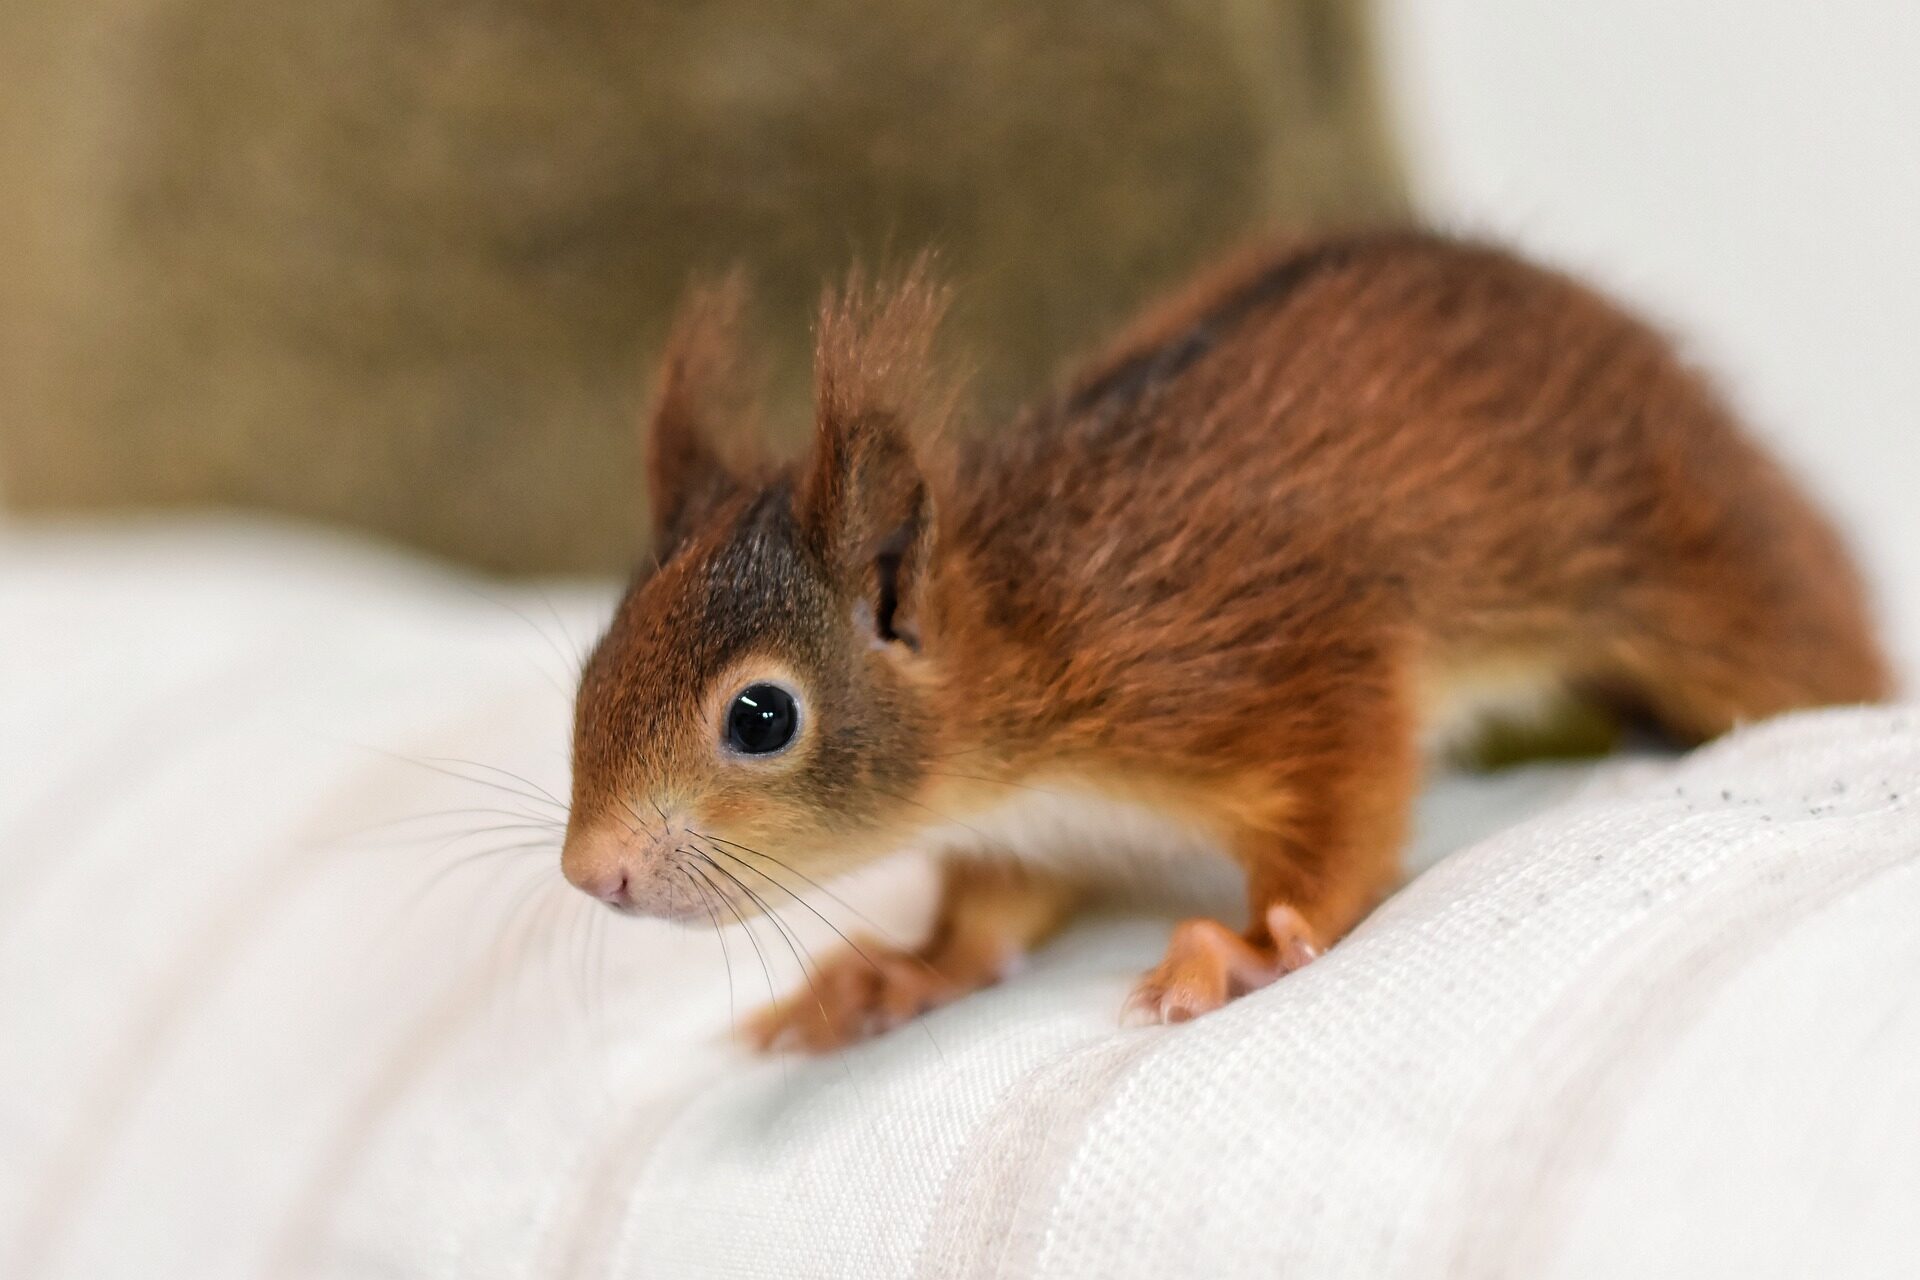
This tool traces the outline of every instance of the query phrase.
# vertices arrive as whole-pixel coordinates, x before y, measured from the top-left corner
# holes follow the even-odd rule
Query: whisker
[[[574,922],[568,930],[570,936],[574,978],[582,1017],[586,1021],[588,1033],[592,1032],[592,1010],[589,992],[589,943],[598,911],[583,903],[575,908]]]
[[[355,744],[359,749],[472,785],[487,787],[532,803],[548,804],[565,811],[567,806],[538,785],[522,778],[539,793],[521,790],[496,781],[472,776],[441,765],[434,762],[446,758],[436,757],[417,758],[365,744]],[[455,763],[470,764],[515,778],[520,777],[502,769],[461,760]]]
[[[651,830],[649,821],[634,803],[630,797],[623,797],[621,802],[639,825],[634,831],[637,836],[640,830]]]
[[[521,810],[490,806],[472,806],[417,814],[383,825],[398,825],[405,822],[428,820],[432,818],[459,817],[479,815],[493,815],[513,818],[557,828],[564,825],[563,820]]]
[[[492,596],[471,583],[461,582],[455,584],[461,589],[482,600],[506,611],[520,620],[536,633],[560,661],[563,668],[572,670],[577,677],[578,671],[550,635],[519,608],[505,600]],[[543,665],[533,663],[537,671],[566,699],[572,696]]]
[[[361,934],[359,952],[370,956],[383,950],[401,933],[404,925],[434,893],[457,872],[480,861],[507,858],[510,862],[518,860],[508,856],[516,854],[526,856],[536,849],[547,847],[535,842],[519,842],[466,852],[441,865],[433,867],[423,882],[400,894],[396,902],[383,904],[372,912],[367,929]],[[498,882],[490,878],[486,883],[490,885]]]
[[[549,596],[537,588],[529,587],[547,610],[573,654],[571,672],[576,681],[582,672],[587,658],[587,653],[573,635]]]
[[[740,924],[750,942],[761,965],[768,992],[768,1008],[777,1007],[779,1001],[766,957],[757,935],[731,898],[718,887],[699,866],[690,866],[689,869],[703,881]],[[785,1076],[791,1079],[789,1070]]]
[[[516,957],[516,967],[527,973],[535,973],[535,960],[543,961],[546,978],[552,980],[557,936],[547,928],[547,918],[552,907],[561,900],[552,890],[553,882],[543,873],[510,916],[508,924],[509,929],[517,927],[519,942],[510,944]],[[544,955],[538,955],[535,950],[544,939],[545,945]]]
[[[992,838],[978,828],[943,813],[939,810],[902,794],[879,788],[873,788],[880,794],[923,810],[944,822],[961,828],[975,835],[988,845],[993,843]]]
[[[458,871],[479,861],[501,857],[511,854],[528,854],[534,851],[547,850],[554,847],[544,842],[530,841],[502,845],[464,853],[441,866],[395,910],[395,926],[399,920],[411,915],[432,893]]]
[[[472,838],[477,834],[487,833],[487,827],[473,831],[452,833],[448,835],[423,856],[427,858],[435,857],[444,851]],[[557,832],[549,832],[548,837],[544,839],[530,839],[525,843],[529,846],[547,848],[557,851],[562,846]]]
[[[563,987],[562,979],[566,971],[568,928],[569,919],[578,919],[567,915],[570,900],[548,893],[535,906],[529,924],[530,937],[534,942],[544,942],[543,973],[547,981],[555,987]],[[557,916],[557,925],[549,922],[549,918]]]
[[[878,964],[850,937],[802,896],[770,874],[716,845],[711,851],[734,862],[778,888],[795,903],[805,908],[832,931],[877,973],[883,973]]]
[[[813,996],[822,1018],[824,1028],[830,1031],[833,1025],[831,1017],[827,1012],[823,996],[807,963],[813,959],[805,944],[770,904],[750,887],[701,850],[683,847],[684,851],[693,853],[739,888],[774,924],[777,933],[787,945]],[[851,1082],[852,1076],[843,1055],[839,1055]],[[807,961],[801,958],[803,951],[807,956]]]
[[[490,969],[496,996],[506,996],[511,999],[514,994],[502,980],[509,974],[524,971],[529,934],[525,928],[517,928],[530,906],[538,907],[549,873],[543,868],[537,875],[522,880],[515,888],[513,903],[498,921],[498,945],[493,949],[494,959]]]
[[[848,912],[879,935],[881,939],[898,950],[905,951],[910,950],[883,927],[825,886],[814,880],[787,863],[763,851],[689,828],[689,833],[701,840],[728,847],[764,859],[795,877]]]
[[[463,828],[449,832],[437,832],[428,834],[423,838],[431,838],[436,835],[445,836],[448,843],[481,835],[529,831],[546,833],[555,838],[553,842],[557,845],[561,827],[557,824],[545,822],[520,822],[492,824]]]
[[[594,1027],[597,1044],[602,1051],[603,1062],[606,1036],[606,972],[608,929],[612,912],[595,912],[593,927],[594,966],[592,991],[594,1014]]]
[[[510,770],[476,761],[455,757],[430,756],[419,758],[424,762],[436,765],[459,765],[479,769],[505,777],[529,787],[548,803],[562,809],[567,808],[567,804],[538,782]]]
[[[876,961],[856,942],[802,896],[767,872],[724,850],[716,845],[713,850],[776,886],[793,901],[805,908],[832,931],[884,981],[885,973]],[[937,979],[947,981],[946,977],[917,951],[902,947],[895,943],[894,951],[912,960]],[[945,1064],[944,1052],[934,1038],[924,1019],[916,1017],[910,1020],[922,1031]]]
[[[730,958],[730,953],[718,916],[710,899],[709,891],[693,878],[684,865],[678,865],[675,869],[682,874],[701,897],[718,941],[721,947],[726,972],[729,1002],[729,1023],[732,1034],[737,1038],[738,1032],[733,973]]]
[[[557,830],[564,824],[555,819],[548,819],[518,810],[496,807],[463,807],[408,815],[377,823],[346,833],[341,837],[341,841],[354,841],[416,823],[437,819],[484,815],[496,815],[541,823]]]
[[[622,824],[627,827],[630,834],[637,838],[645,824],[643,818],[628,800],[623,800],[623,804],[633,816],[641,825],[637,826],[623,817],[619,818]]]
[[[741,925],[762,965],[764,978],[766,982],[770,1004],[777,1004],[778,998],[764,952],[756,935],[739,909],[706,875],[699,867],[691,867],[692,871],[708,884]]]

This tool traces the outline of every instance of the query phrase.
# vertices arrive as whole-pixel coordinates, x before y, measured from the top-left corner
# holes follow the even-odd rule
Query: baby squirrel
[[[914,952],[870,943],[821,965],[809,987],[755,1019],[759,1042],[827,1050],[995,981],[1061,924],[1115,853],[1223,851],[1245,872],[1251,920],[1186,919],[1128,1001],[1130,1020],[1178,1023],[1308,964],[1390,891],[1427,740],[1439,727],[1502,691],[1574,691],[1646,718],[1683,743],[1800,706],[1878,700],[1890,690],[1854,566],[1831,526],[1656,333],[1578,283],[1489,247],[1397,231],[1300,242],[1241,257],[1159,306],[1055,394],[991,435],[944,430],[953,400],[929,373],[930,341],[946,296],[921,266],[895,287],[830,290],[817,321],[815,442],[798,464],[768,463],[743,446],[737,285],[695,291],[671,337],[648,430],[655,564],[637,577],[584,669],[577,700],[565,875],[618,909],[686,921],[746,912],[793,876],[810,883],[900,848],[944,853],[944,898],[930,939]]]

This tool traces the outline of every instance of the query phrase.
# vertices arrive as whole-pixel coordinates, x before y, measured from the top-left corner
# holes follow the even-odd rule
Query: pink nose
[[[563,846],[561,862],[565,876],[574,886],[625,913],[677,919],[707,910],[692,877],[675,859],[677,833],[666,830],[656,833],[641,832],[615,822],[599,823],[588,820],[570,829]]]
[[[627,850],[618,838],[608,832],[590,831],[570,833],[563,850],[562,869],[569,882],[592,896],[615,906],[630,906],[634,903],[630,893],[631,881]]]
[[[591,874],[576,883],[579,888],[593,896],[613,905],[630,905],[628,894],[628,876],[624,869],[615,867]]]

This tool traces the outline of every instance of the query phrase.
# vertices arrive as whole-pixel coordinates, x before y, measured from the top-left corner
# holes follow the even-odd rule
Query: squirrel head
[[[738,276],[690,295],[669,339],[646,432],[654,560],[633,582],[584,668],[575,706],[572,801],[562,861],[569,881],[621,908],[682,919],[704,917],[716,892],[746,911],[778,883],[840,870],[890,848],[928,816],[913,799],[943,732],[928,692],[939,677],[920,642],[935,551],[934,495],[922,458],[952,403],[931,393],[930,342],[947,297],[920,264],[889,290],[868,285],[857,273],[820,306],[815,364],[815,423],[811,450],[799,462],[772,466],[741,445],[750,415],[736,340],[744,293]]]

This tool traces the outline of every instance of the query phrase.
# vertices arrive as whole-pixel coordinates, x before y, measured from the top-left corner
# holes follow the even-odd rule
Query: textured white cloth
[[[1684,759],[1442,784],[1424,808],[1421,862],[1460,844],[1312,968],[1176,1030],[1120,1030],[1115,1017],[1128,983],[1164,945],[1166,921],[1117,915],[1080,924],[1007,984],[858,1050],[820,1061],[750,1059],[725,1042],[730,1009],[766,999],[760,956],[736,925],[721,945],[713,933],[613,918],[559,883],[550,848],[452,862],[467,851],[549,839],[554,806],[448,776],[564,794],[567,665],[607,604],[604,592],[517,593],[292,535],[218,530],[8,535],[0,564],[0,1277],[31,1277],[1282,1276],[1294,1277],[1915,1276],[1920,1262],[1920,717],[1902,709],[1821,713],[1760,726]],[[895,931],[910,930],[928,880],[908,859],[841,893]],[[756,939],[776,986],[797,980],[788,946],[763,924]],[[815,951],[833,939],[803,908],[784,912]],[[840,904],[815,899],[842,927],[861,927]]]

